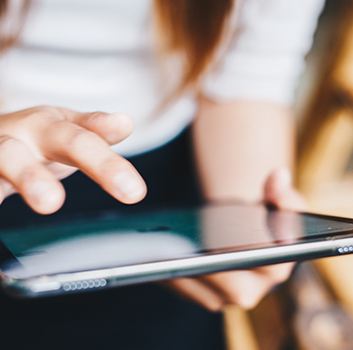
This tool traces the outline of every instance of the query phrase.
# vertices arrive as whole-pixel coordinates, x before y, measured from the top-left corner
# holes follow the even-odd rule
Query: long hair
[[[30,7],[31,0],[20,0],[16,1],[12,0],[0,0],[0,53],[10,48],[15,45],[18,39],[24,25],[27,13]]]
[[[197,83],[199,79],[206,70],[213,58],[217,48],[222,39],[228,18],[233,6],[234,0],[153,0],[154,19],[158,37],[157,43],[162,54],[177,54],[180,58],[182,62],[182,74],[177,89],[180,92],[187,87]],[[7,49],[16,43],[24,23],[26,15],[33,0],[0,0],[0,52]],[[3,30],[2,25],[8,18],[9,12],[11,12],[11,30]],[[13,4],[17,4],[16,9],[12,9]]]
[[[234,4],[234,0],[154,0],[154,12],[158,38],[158,42],[162,55],[177,54],[182,61],[182,74],[176,94],[188,87],[196,85],[203,74],[207,69],[212,61],[219,45],[221,43],[227,27],[227,21],[230,17]]]

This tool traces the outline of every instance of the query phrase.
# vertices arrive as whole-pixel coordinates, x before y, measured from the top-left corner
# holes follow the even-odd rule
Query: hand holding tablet
[[[273,264],[350,253],[353,246],[353,220],[269,209],[263,206],[247,206],[235,204],[227,204],[190,209],[168,210],[126,215],[118,215],[103,213],[94,217],[62,220],[58,222],[47,220],[34,226],[5,228],[0,231],[2,286],[11,294],[25,297],[79,292],[138,283],[201,275],[230,270],[241,270]],[[217,230],[211,233],[224,238],[218,242],[208,237],[210,230]]]
[[[240,305],[244,308],[250,308],[256,305],[262,298],[273,286],[286,280],[290,276],[293,266],[292,262],[278,265],[261,267],[257,269],[239,271],[229,271],[222,273],[207,275],[196,278],[182,278],[171,280],[168,284],[185,296],[211,310],[220,310],[227,304],[235,304]],[[291,209],[301,211],[305,210],[306,204],[301,195],[295,190],[293,186],[290,172],[284,168],[273,172],[268,178],[265,184],[263,196],[264,202],[283,209]],[[219,221],[212,220],[212,215],[209,218],[205,217],[204,227],[207,238],[206,243],[212,247],[212,244],[218,244],[225,239],[234,239],[233,235],[228,234],[228,238],[220,235],[217,228]],[[288,234],[288,224],[296,232],[299,223],[297,219],[292,217],[293,223],[288,223],[289,217],[274,221],[271,224],[277,226],[275,231],[279,237],[286,237]],[[243,235],[237,238],[248,240],[255,234],[249,231],[249,235]],[[262,217],[250,217],[246,218],[251,222]],[[221,218],[227,222],[232,216],[227,217],[226,215]],[[268,233],[265,229],[263,232],[268,238]]]

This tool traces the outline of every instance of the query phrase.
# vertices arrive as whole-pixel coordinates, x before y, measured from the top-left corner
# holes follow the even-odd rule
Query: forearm
[[[218,200],[239,199],[249,201],[256,201],[262,198],[263,185],[268,175],[275,169],[282,167],[292,167],[293,163],[294,143],[294,125],[290,109],[274,104],[261,102],[241,101],[218,104],[201,98],[198,114],[193,124],[193,133],[196,161],[202,186],[207,199]]]

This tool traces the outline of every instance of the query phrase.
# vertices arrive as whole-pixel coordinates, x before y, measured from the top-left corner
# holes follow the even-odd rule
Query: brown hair
[[[176,53],[181,57],[183,65],[183,74],[179,82],[179,86],[175,92],[177,94],[186,88],[197,84],[199,79],[209,66],[223,37],[226,28],[226,24],[234,4],[234,0],[154,0],[154,6],[155,22],[160,40],[157,42],[160,46],[162,53],[171,54]]]
[[[22,0],[18,7],[11,11],[11,0],[0,0],[0,24],[4,24],[8,20],[7,16],[9,12],[14,12],[14,18],[11,17],[12,23],[7,22],[7,28],[1,27],[0,38],[0,53],[8,49],[14,45],[18,39],[20,33],[22,29],[25,22],[26,15],[28,11],[30,6],[31,0]]]
[[[159,47],[162,53],[173,54],[178,54],[182,60],[183,68],[183,73],[179,85],[175,94],[180,93],[184,89],[189,86],[197,83],[199,79],[208,67],[223,36],[226,23],[233,6],[234,0],[154,0],[154,8],[155,22],[157,30]],[[17,10],[15,21],[15,27],[11,33],[1,33],[0,40],[0,51],[7,49],[15,44],[23,25],[26,14],[31,4],[32,0],[22,0],[21,6]],[[6,18],[11,2],[10,0],[0,0],[0,21],[3,22]]]

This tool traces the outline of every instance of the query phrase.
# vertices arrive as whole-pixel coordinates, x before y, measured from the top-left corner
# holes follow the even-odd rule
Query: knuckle
[[[40,177],[40,170],[36,164],[30,164],[32,165],[28,165],[22,169],[21,175],[20,177],[20,181],[22,185],[26,185],[31,183],[33,182]]]
[[[88,122],[90,122],[95,123],[95,122],[100,120],[106,116],[107,114],[101,111],[96,111],[91,113],[90,113],[88,117]]]
[[[95,133],[79,128],[75,128],[71,133],[67,140],[67,147],[68,147],[74,150],[76,149],[80,149],[84,147],[86,148],[96,139],[98,139],[98,137]]]
[[[39,106],[34,109],[32,116],[33,117],[37,119],[51,121],[61,121],[66,119],[64,113],[62,109],[50,106]]]

